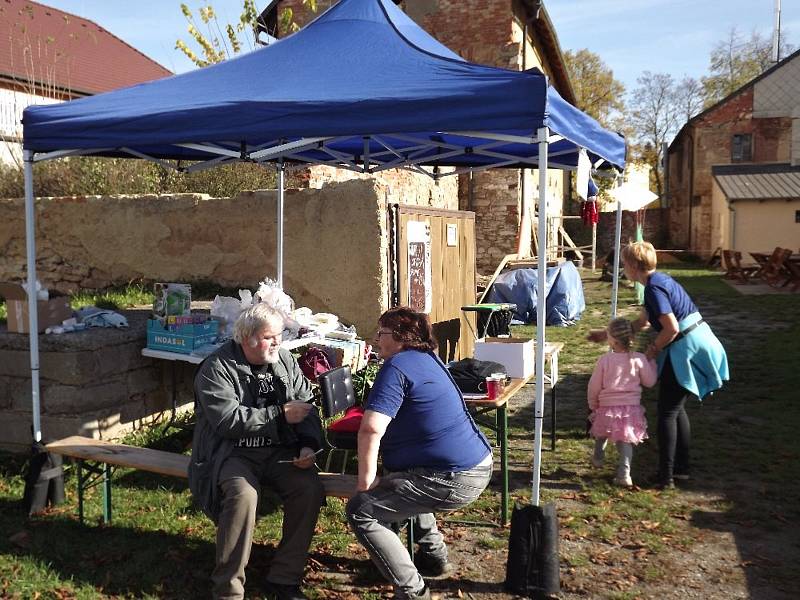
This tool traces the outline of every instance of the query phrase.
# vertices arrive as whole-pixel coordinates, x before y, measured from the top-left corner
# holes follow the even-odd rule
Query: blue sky
[[[630,91],[635,86],[637,75],[646,70],[669,73],[678,79],[685,75],[698,77],[706,73],[709,53],[716,42],[727,38],[730,28],[734,27],[747,34],[754,29],[771,37],[773,18],[774,0],[544,0],[563,50],[586,48],[598,54]],[[181,13],[179,0],[39,0],[43,3],[93,20],[174,72],[181,72],[195,68],[174,46],[178,37],[188,41],[185,20]],[[786,41],[800,47],[800,0],[782,0],[782,28]],[[235,22],[240,11],[241,0],[211,0],[222,22]],[[198,0],[184,0],[194,9],[201,4]],[[262,7],[267,0],[256,0],[257,6]]]

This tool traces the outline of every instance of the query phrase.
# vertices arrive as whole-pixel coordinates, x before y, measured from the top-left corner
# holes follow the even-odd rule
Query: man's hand
[[[303,447],[300,451],[298,457],[294,459],[292,464],[296,467],[303,469],[307,469],[315,464],[315,459],[316,453],[312,449],[307,447]]]
[[[313,405],[309,403],[294,401],[283,404],[284,415],[287,423],[292,424],[297,424],[304,420],[313,407]]]

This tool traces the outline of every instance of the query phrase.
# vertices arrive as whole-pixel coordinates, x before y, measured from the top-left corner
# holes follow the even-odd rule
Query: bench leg
[[[85,491],[98,484],[98,478],[101,478],[101,482],[103,487],[103,522],[107,525],[111,523],[112,515],[112,507],[111,480],[113,470],[111,465],[105,463],[96,465],[90,463],[86,463],[82,460],[76,459],[78,506],[79,523],[84,524],[85,518]]]
[[[111,523],[112,515],[112,506],[111,483],[112,470],[110,464],[103,464],[103,516],[104,524],[107,525]]]
[[[84,523],[84,493],[85,485],[83,467],[83,460],[76,460],[77,480],[78,504],[79,522],[83,525]]]

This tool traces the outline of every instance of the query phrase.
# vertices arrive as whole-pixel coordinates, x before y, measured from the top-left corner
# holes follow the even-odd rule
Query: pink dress
[[[647,437],[647,425],[644,408],[641,403],[641,386],[652,387],[657,381],[657,368],[654,360],[648,360],[644,354],[637,352],[608,352],[599,359],[588,385],[588,401],[592,414],[591,435],[596,438],[605,438],[613,442],[624,442],[637,444]]]

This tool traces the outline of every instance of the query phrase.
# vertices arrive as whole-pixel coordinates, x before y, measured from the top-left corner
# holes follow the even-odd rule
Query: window
[[[752,134],[736,134],[732,136],[731,153],[731,158],[732,162],[748,162],[752,160]]]

